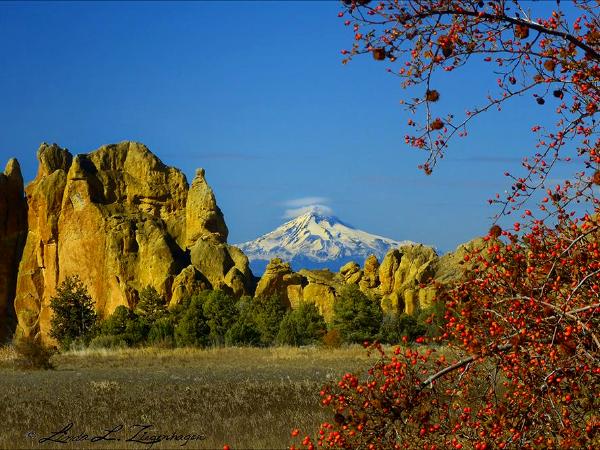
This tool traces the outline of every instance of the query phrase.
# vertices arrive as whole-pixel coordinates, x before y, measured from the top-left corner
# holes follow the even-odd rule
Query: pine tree
[[[69,347],[71,343],[78,339],[87,339],[96,322],[97,318],[92,299],[83,283],[78,276],[71,276],[66,278],[58,288],[55,296],[51,298],[50,304],[53,314],[51,321],[51,327],[50,336],[57,340],[61,347],[65,349]]]

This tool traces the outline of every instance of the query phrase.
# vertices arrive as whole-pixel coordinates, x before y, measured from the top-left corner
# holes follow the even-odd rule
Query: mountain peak
[[[298,216],[288,221],[287,223],[302,223],[313,220],[316,224],[317,223],[325,222],[331,225],[338,224],[343,224],[349,228],[353,228],[351,225],[345,224],[337,217],[317,207],[313,209],[309,210]]]
[[[274,230],[252,241],[237,244],[247,255],[251,263],[251,268],[255,274],[262,273],[269,260],[276,257],[291,263],[295,269],[306,268],[327,268],[336,271],[347,262],[354,261],[362,264],[367,257],[373,253],[380,261],[389,249],[403,245],[414,245],[412,241],[398,241],[359,230],[345,223],[338,218],[318,207],[315,207],[290,220]]]

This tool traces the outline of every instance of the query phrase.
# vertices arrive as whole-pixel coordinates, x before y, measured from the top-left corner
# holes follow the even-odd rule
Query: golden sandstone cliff
[[[151,284],[172,304],[196,289],[219,288],[239,296],[253,293],[253,277],[246,258],[240,250],[227,244],[227,226],[202,169],[198,170],[190,188],[182,171],[165,165],[142,144],[131,142],[105,146],[88,154],[74,156],[56,145],[43,144],[38,151],[39,169],[36,177],[25,189],[26,203],[22,197],[23,184],[17,162],[11,162],[0,180],[0,245],[4,255],[0,263],[0,323],[7,323],[7,307],[13,300],[18,323],[17,334],[48,336],[51,313],[49,302],[59,284],[68,276],[78,275],[87,287],[102,318],[121,305],[133,307],[142,288]],[[24,248],[21,239],[26,229]],[[23,255],[18,265],[20,247]]]

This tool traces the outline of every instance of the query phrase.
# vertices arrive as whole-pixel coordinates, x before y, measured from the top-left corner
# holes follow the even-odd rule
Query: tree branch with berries
[[[344,64],[363,54],[389,66],[386,70],[402,80],[403,89],[422,92],[417,98],[403,98],[413,132],[405,136],[405,143],[427,153],[421,168],[427,175],[438,167],[455,139],[464,138],[479,116],[519,97],[531,98],[532,118],[537,108],[552,106],[557,118],[552,127],[530,124],[538,143],[522,161],[521,168],[504,173],[512,185],[503,196],[497,194],[489,202],[497,207],[497,217],[520,213],[521,220],[506,230],[494,223],[480,245],[465,253],[460,280],[437,286],[437,300],[445,305],[445,322],[438,337],[411,347],[399,347],[389,356],[378,343],[367,345],[380,356],[366,375],[347,374],[336,384],[325,386],[321,392],[322,404],[333,410],[333,420],[323,424],[316,434],[303,437],[303,448],[415,448],[436,449],[472,447],[478,449],[503,448],[600,448],[600,207],[598,197],[600,182],[600,138],[597,120],[600,91],[600,1],[578,0],[569,4],[567,13],[558,4],[548,13],[536,13],[539,4],[512,0],[479,1],[473,0],[343,0],[339,16],[353,32],[353,47],[342,51]],[[476,58],[489,65],[490,83],[496,91],[462,115],[444,109],[444,95],[438,87],[439,76],[470,67]],[[559,183],[551,183],[551,175],[562,161],[576,168],[573,176]]]

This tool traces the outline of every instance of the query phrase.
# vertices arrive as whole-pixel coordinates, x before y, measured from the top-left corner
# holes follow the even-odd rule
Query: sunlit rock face
[[[227,228],[222,214],[200,168],[190,188],[184,174],[178,169],[166,166],[141,143],[124,142],[105,146],[91,153],[73,156],[70,152],[55,145],[42,144],[38,151],[39,169],[36,177],[25,189],[28,207],[28,233],[19,269],[14,303],[18,321],[18,332],[27,335],[39,334],[46,339],[50,330],[51,311],[49,305],[58,285],[68,276],[78,275],[87,287],[100,316],[104,317],[121,305],[132,307],[137,303],[139,291],[146,286],[153,285],[168,303],[175,302],[199,289],[220,288],[237,295],[251,294],[253,286],[253,278],[244,255],[226,243]],[[225,260],[221,265],[211,262]]]

